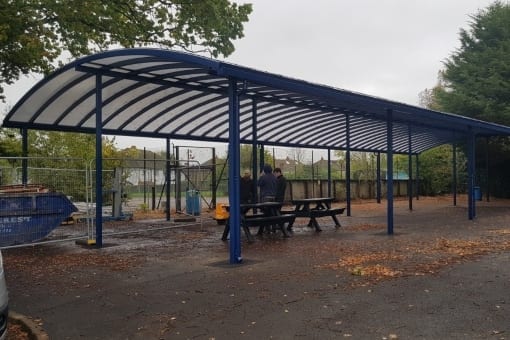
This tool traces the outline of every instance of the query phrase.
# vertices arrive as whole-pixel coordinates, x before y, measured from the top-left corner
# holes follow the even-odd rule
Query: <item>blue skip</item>
[[[64,195],[60,193],[38,192],[24,192],[16,193],[0,194],[0,247],[10,246],[20,244],[31,243],[42,239],[46,237],[72,214],[78,210],[70,200]]]

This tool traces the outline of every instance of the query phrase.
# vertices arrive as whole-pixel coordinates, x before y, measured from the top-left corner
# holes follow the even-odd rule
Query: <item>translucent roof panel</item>
[[[146,48],[114,50],[81,58],[56,71],[41,81],[28,92],[6,116],[2,126],[9,127],[96,133],[96,93],[99,88],[102,96],[102,132],[107,134],[229,142],[229,108],[228,91],[230,78],[237,82],[240,102],[240,137],[242,143],[250,143],[255,140],[262,144],[301,147],[344,149],[349,145],[352,150],[387,151],[387,122],[392,121],[393,151],[400,153],[419,153],[435,146],[459,140],[471,134],[481,136],[510,135],[510,128],[456,115],[438,112],[396,102],[282,76],[182,52]]]

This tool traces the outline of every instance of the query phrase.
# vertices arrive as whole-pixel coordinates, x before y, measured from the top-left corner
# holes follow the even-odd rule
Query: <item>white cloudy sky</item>
[[[418,94],[423,90],[434,86],[443,61],[459,46],[458,34],[461,27],[468,28],[469,16],[493,3],[489,0],[321,0],[307,1],[285,0],[253,0],[254,10],[245,29],[245,38],[236,43],[236,52],[226,60],[254,68],[363,93],[412,104],[418,104]]]
[[[470,16],[494,2],[492,0],[272,0],[240,0],[236,2],[252,2],[254,10],[245,26],[245,37],[235,43],[236,50],[226,61],[261,70],[410,104],[417,105],[420,92],[435,85],[438,71],[442,68],[442,63],[459,45],[459,29],[468,27]],[[0,112],[4,112],[18,100],[37,81],[38,77],[27,77],[6,89],[7,103],[0,106]],[[142,139],[135,144],[156,150],[164,149],[164,141]],[[118,138],[119,147],[130,146],[135,142],[133,137],[126,140]]]

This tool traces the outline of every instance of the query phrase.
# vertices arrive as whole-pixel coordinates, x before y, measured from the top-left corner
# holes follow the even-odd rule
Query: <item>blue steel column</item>
[[[328,197],[332,197],[331,182],[331,149],[328,148],[328,165],[327,169],[328,173]]]
[[[381,195],[382,197],[381,190],[381,157],[380,152],[377,152],[376,161],[376,168],[377,166],[376,175],[376,181],[377,181],[376,185],[377,191],[376,193],[377,203],[381,203]]]
[[[486,189],[485,187],[486,195],[486,201],[489,202],[490,200],[490,186],[489,167],[489,137],[486,137],[486,160],[485,158],[486,171],[485,175],[486,179]]]
[[[28,183],[28,158],[27,160],[28,154],[28,132],[26,128],[21,128],[22,144],[22,184],[25,185]]]
[[[264,149],[264,145],[262,144],[260,144],[259,155],[259,169],[257,173],[257,174],[254,174],[254,178],[257,178],[258,175],[262,170],[264,166],[265,160],[264,153],[265,153]]]
[[[388,108],[387,113],[387,233],[391,236],[393,233],[393,183],[393,131],[392,110]]]
[[[234,264],[242,262],[241,251],[240,228],[241,219],[240,214],[240,135],[239,100],[237,88],[237,83],[236,79],[229,79],[229,88],[228,92],[229,98],[229,142],[228,146],[229,152],[229,184],[228,189],[229,195],[230,215],[229,219],[230,227],[230,263]]]
[[[166,186],[165,194],[166,198],[165,207],[166,220],[169,222],[171,218],[170,213],[170,201],[171,187],[170,189],[171,183],[171,143],[169,138],[166,138],[166,169],[165,180],[167,185]]]
[[[415,155],[416,163],[416,191],[415,189],[416,196],[416,200],[419,200],[419,191],[420,185],[419,168],[419,154],[417,154]]]
[[[258,189],[257,182],[258,174],[259,172],[257,168],[257,137],[258,139],[257,132],[257,102],[252,99],[252,157],[252,179],[253,177],[252,186],[253,184],[252,191],[252,202],[258,202],[257,187]]]
[[[474,196],[474,190],[475,168],[475,137],[473,133],[469,134],[468,147],[468,217],[471,221],[476,215],[476,210]]]
[[[457,160],[456,145],[454,142],[452,145],[452,159],[453,157],[452,164],[452,185],[453,201],[453,205],[456,206],[457,204]]]
[[[351,153],[350,146],[350,116],[348,113],[346,116],[346,183],[346,204],[347,216],[351,216],[351,172],[350,168],[351,156],[350,151]]]
[[[409,210],[413,210],[413,185],[412,166],[412,135],[411,126],[408,126],[408,192]]]
[[[182,172],[179,161],[180,159],[179,150],[179,146],[175,146],[175,148],[174,157],[176,161],[175,174],[176,179],[175,188],[175,199],[176,211],[181,211],[181,190]]]
[[[102,170],[103,166],[102,161],[102,100],[102,75],[96,75],[96,118],[95,122],[96,126],[96,247],[102,247],[102,178]]]
[[[212,197],[211,199],[212,207],[216,208],[217,204],[217,186],[218,188],[217,179],[216,166],[217,166],[216,162],[217,160],[216,153],[216,149],[212,147],[212,153],[211,157],[212,161],[212,167],[211,180],[212,188],[211,186],[212,192]]]

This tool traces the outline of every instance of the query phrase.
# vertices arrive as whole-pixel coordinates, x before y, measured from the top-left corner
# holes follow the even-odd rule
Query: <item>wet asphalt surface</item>
[[[396,339],[510,339],[510,207],[507,202],[481,203],[476,221],[468,221],[466,208],[442,201],[435,205],[416,205],[411,213],[404,204],[397,206],[395,236],[386,235],[384,208],[357,214],[354,206],[353,216],[340,218],[344,227],[336,230],[327,219],[321,221],[324,231],[318,234],[304,226],[298,227],[290,239],[282,239],[279,234],[265,236],[250,245],[243,240],[242,248],[244,263],[237,265],[228,264],[229,243],[220,241],[222,227],[210,221],[202,227],[188,227],[106,239],[103,249],[86,248],[70,243],[3,250],[12,310],[37,320],[53,339]],[[366,257],[374,255],[372,268],[395,268],[395,275],[368,275],[369,265],[338,266],[343,260]],[[453,243],[460,240],[464,248],[454,248]],[[488,249],[477,252],[482,245]]]

